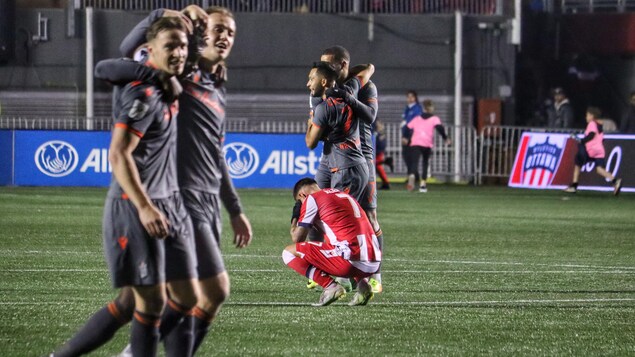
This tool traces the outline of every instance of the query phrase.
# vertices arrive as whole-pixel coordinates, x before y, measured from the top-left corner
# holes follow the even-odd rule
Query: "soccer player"
[[[104,250],[114,286],[122,289],[119,298],[95,314],[82,329],[54,355],[59,356],[74,356],[86,353],[110,339],[115,332],[132,318],[130,343],[133,356],[156,356],[159,334],[159,322],[166,328],[183,326],[185,318],[197,303],[196,260],[192,225],[178,190],[176,163],[176,139],[178,102],[166,102],[159,86],[138,81],[126,85],[117,95],[113,112],[115,120],[108,157],[113,167],[113,178],[105,203],[103,225]],[[182,74],[187,56],[187,29],[179,19],[161,18],[147,30],[148,65],[171,76]],[[128,301],[132,294],[134,301],[134,317],[127,315],[132,309]]]
[[[296,183],[293,190],[293,199],[301,202],[300,217],[292,222],[291,237],[294,244],[287,246],[281,255],[285,264],[300,274],[318,283],[324,289],[316,306],[326,306],[345,296],[346,290],[333,279],[330,275],[352,278],[357,281],[358,290],[349,305],[366,305],[373,296],[373,292],[366,278],[378,270],[381,260],[381,252],[378,241],[364,211],[355,199],[342,191],[330,188],[320,189],[316,181],[310,178],[303,178]],[[325,242],[305,242],[310,229],[317,229],[326,236]]]
[[[580,142],[579,148],[575,158],[575,163],[572,183],[563,191],[570,193],[576,193],[577,191],[579,177],[582,165],[591,162],[595,162],[596,172],[607,180],[610,181],[614,188],[613,192],[615,196],[619,195],[622,185],[622,180],[615,177],[605,169],[605,150],[603,144],[604,135],[601,120],[597,119],[601,116],[601,110],[596,107],[588,107],[586,114],[587,125],[584,138]]]
[[[193,311],[194,337],[193,352],[197,350],[208,331],[211,323],[218,313],[222,304],[229,295],[230,283],[219,248],[222,222],[220,208],[221,201],[230,214],[232,227],[234,231],[234,243],[239,249],[247,246],[253,237],[249,220],[242,211],[242,207],[228,172],[222,151],[225,123],[225,94],[222,62],[230,55],[235,38],[236,26],[233,14],[224,7],[211,7],[205,10],[208,17],[206,42],[191,72],[181,81],[184,90],[180,98],[181,108],[177,143],[179,183],[186,207],[193,220],[196,240],[196,250],[199,264],[198,269],[201,292],[199,303]],[[154,11],[128,35],[121,47],[125,55],[131,55],[142,43],[139,34],[154,19],[164,15],[159,11]],[[199,7],[192,5],[185,10]]]
[[[361,197],[354,196],[365,210],[383,249],[383,234],[377,218],[377,201],[375,159],[372,137],[372,126],[376,118],[378,109],[377,88],[370,78],[360,77],[360,73],[367,70],[368,65],[359,65],[349,69],[350,57],[348,50],[341,46],[333,46],[323,51],[321,60],[331,64],[338,74],[337,82],[343,84],[344,88],[352,86],[355,79],[362,81],[357,96],[352,95],[346,90],[328,90],[327,96],[341,97],[345,103],[351,107],[356,118],[359,123],[360,140],[362,152],[368,167],[368,179],[366,189]],[[381,275],[378,271],[369,281],[375,293],[381,293],[383,289]]]
[[[315,64],[309,74],[309,80],[307,85],[313,97],[320,97],[324,100],[316,106],[313,115],[313,119],[309,119],[305,139],[308,148],[314,149],[321,139],[325,138],[329,148],[324,150],[324,156],[331,174],[329,188],[336,188],[353,196],[359,198],[363,197],[368,180],[368,167],[362,152],[359,135],[359,122],[355,118],[351,107],[345,103],[343,99],[326,96],[326,90],[334,87],[337,77],[337,72],[326,62],[320,62]],[[359,80],[354,80],[351,87],[352,93],[355,97],[360,86]]]

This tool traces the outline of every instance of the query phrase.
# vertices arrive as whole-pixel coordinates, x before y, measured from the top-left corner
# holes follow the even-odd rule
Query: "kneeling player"
[[[283,260],[290,268],[314,281],[324,288],[323,292],[316,306],[326,306],[345,296],[345,289],[330,276],[354,278],[358,284],[358,290],[349,305],[366,305],[374,295],[367,279],[380,268],[381,252],[378,241],[364,211],[356,200],[349,195],[336,189],[320,189],[316,181],[310,178],[303,178],[296,183],[293,192],[294,199],[302,202],[299,218],[292,221],[291,234],[294,244],[287,246],[283,252]],[[305,242],[311,227],[324,234],[325,242]]]

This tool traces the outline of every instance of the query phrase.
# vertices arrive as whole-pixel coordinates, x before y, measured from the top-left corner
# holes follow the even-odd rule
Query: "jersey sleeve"
[[[311,228],[318,215],[318,208],[317,203],[312,195],[308,195],[302,205],[299,219],[298,220],[298,226],[306,227],[307,228]]]
[[[357,98],[360,90],[362,86],[361,83],[360,79],[357,77],[353,77],[348,80],[344,83],[342,87],[350,94]]]
[[[146,42],[145,37],[147,31],[154,22],[163,16],[164,10],[162,9],[158,9],[151,12],[145,19],[138,23],[124,39],[121,44],[119,48],[121,53],[124,57],[132,57],[136,49],[140,46]]]
[[[145,65],[127,58],[121,58],[119,59],[107,59],[98,62],[95,68],[95,77],[109,82],[115,85],[124,85],[130,82],[137,80],[144,82],[155,81],[157,77],[157,74],[155,70]]]
[[[153,121],[151,106],[151,101],[154,88],[148,85],[139,84],[134,82],[125,87],[121,95],[121,105],[120,110],[115,120],[115,127],[124,128],[130,132],[142,138],[146,131]]]
[[[320,128],[324,128],[328,127],[328,116],[325,103],[320,105],[317,105],[314,109],[312,121],[313,125],[314,125]]]

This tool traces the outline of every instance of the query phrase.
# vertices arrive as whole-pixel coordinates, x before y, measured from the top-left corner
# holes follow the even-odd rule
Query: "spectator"
[[[620,128],[620,132],[624,134],[635,134],[635,91],[630,93],[630,99],[629,106],[628,110],[621,123]]]
[[[401,140],[402,144],[402,156],[409,172],[411,171],[408,165],[410,164],[411,160],[410,140],[412,135],[412,130],[407,127],[408,123],[414,118],[423,114],[423,109],[419,103],[417,93],[413,90],[409,90],[406,95],[407,105],[402,116],[401,130],[402,138]]]
[[[388,166],[392,172],[394,171],[393,158],[385,156],[386,152],[387,140],[384,123],[377,119],[374,124],[374,130],[376,135],[375,146],[375,166],[378,176],[381,178],[382,182],[380,189],[385,190],[390,190],[390,183],[383,165]]]
[[[549,108],[548,113],[548,127],[554,129],[571,128],[573,123],[573,108],[566,95],[566,94],[562,88],[558,87],[553,90],[554,102],[553,107]]]

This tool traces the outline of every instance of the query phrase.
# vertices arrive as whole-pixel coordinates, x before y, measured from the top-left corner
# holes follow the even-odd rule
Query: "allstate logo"
[[[234,142],[227,145],[223,148],[223,152],[228,168],[228,170],[232,178],[244,178],[250,176],[257,170],[259,163],[259,156],[256,150],[251,146],[245,143]]]
[[[43,144],[35,151],[35,162],[39,170],[46,175],[53,177],[62,177],[67,175],[74,171],[78,163],[78,154],[74,147],[66,142],[58,140],[53,140]]]

